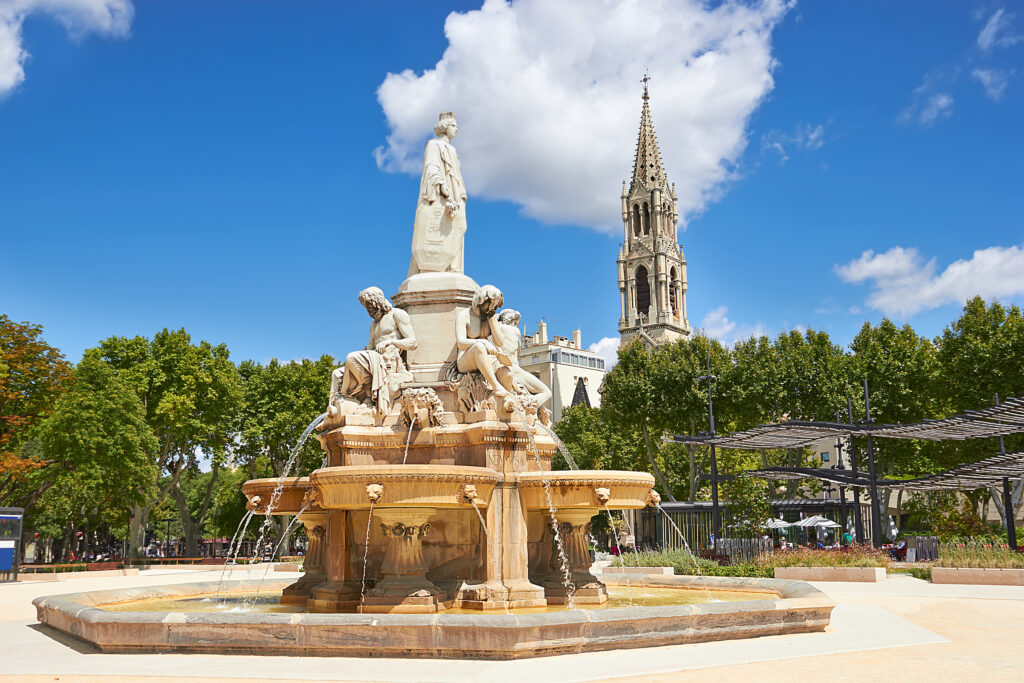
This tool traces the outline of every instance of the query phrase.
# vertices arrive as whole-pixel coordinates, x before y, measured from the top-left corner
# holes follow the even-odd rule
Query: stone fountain
[[[591,573],[586,537],[592,516],[604,511],[640,508],[659,500],[650,474],[612,471],[550,471],[556,444],[548,431],[550,389],[518,365],[518,312],[505,308],[502,293],[492,285],[479,286],[462,271],[467,196],[452,139],[457,131],[454,114],[443,112],[427,147],[414,223],[410,272],[390,301],[376,286],[358,293],[371,318],[368,345],[347,355],[343,366],[332,373],[329,404],[319,429],[327,464],[306,476],[250,480],[243,487],[251,514],[297,515],[310,540],[302,578],[295,583],[250,578],[41,597],[34,600],[40,622],[110,652],[216,652],[391,656],[509,658],[824,630],[834,603],[807,583],[772,579],[647,577],[647,584],[708,595],[739,591],[730,601],[602,609],[609,599],[606,585]],[[185,608],[231,591],[255,598],[261,591],[282,590],[280,602],[321,614],[197,611]],[[175,611],[113,611],[152,600],[173,602]],[[629,587],[629,575],[611,576],[605,582]],[[556,612],[534,613],[551,605],[565,605]]]
[[[284,595],[294,601],[308,590],[308,606],[318,611],[433,612],[450,607],[500,611],[572,601],[598,604],[608,599],[604,587],[589,571],[586,535],[591,517],[605,509],[643,508],[655,482],[646,472],[570,471],[547,474],[556,445],[549,433],[548,388],[518,365],[519,328],[502,321],[503,294],[493,285],[480,286],[462,271],[467,197],[453,140],[457,129],[454,114],[445,111],[435,128],[436,138],[427,143],[413,233],[410,272],[390,301],[375,286],[360,292],[359,299],[371,317],[368,346],[347,355],[344,366],[332,373],[330,400],[319,438],[328,463],[305,478],[288,481],[270,514],[295,514],[308,503],[301,520],[314,539],[311,568],[324,579],[315,586],[307,577]],[[255,480],[243,487],[250,500],[269,501],[273,480]]]

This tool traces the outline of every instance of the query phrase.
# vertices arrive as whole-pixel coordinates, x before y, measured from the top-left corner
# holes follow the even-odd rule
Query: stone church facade
[[[673,185],[668,182],[660,154],[650,111],[648,90],[645,82],[640,126],[632,177],[628,185],[624,181],[621,199],[624,236],[617,259],[620,296],[619,331],[622,345],[628,344],[638,336],[650,347],[690,337],[691,330],[686,311],[687,278],[685,257],[678,241],[678,217],[677,196]]]

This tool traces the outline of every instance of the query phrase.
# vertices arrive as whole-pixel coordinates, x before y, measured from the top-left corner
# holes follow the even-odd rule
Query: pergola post
[[[864,544],[864,530],[861,506],[861,489],[858,485],[853,487],[855,530],[856,543],[860,544]],[[850,438],[850,447],[851,469],[855,482],[858,474],[858,459],[854,437],[851,431]],[[849,425],[853,426],[852,402],[849,396],[847,396]]]
[[[868,432],[867,439],[867,447],[869,468],[870,490],[872,513],[872,539],[874,547],[880,548],[882,544],[881,518],[880,505],[877,492],[877,482],[872,435]],[[869,398],[868,381],[864,379],[864,392],[866,415],[866,423],[871,424],[870,402]]]
[[[1002,488],[1004,508],[1004,515],[1008,536],[1008,541],[1011,548],[1016,549],[1017,545],[1015,522],[1015,518],[1010,480],[1007,476],[1002,479]]]

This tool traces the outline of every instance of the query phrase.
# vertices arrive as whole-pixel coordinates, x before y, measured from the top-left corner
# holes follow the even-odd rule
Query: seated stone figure
[[[500,327],[503,344],[500,348],[513,362],[509,367],[518,389],[523,388],[519,393],[527,393],[533,397],[538,408],[550,400],[552,394],[550,389],[537,377],[521,368],[519,364],[519,351],[521,344],[521,333],[518,327],[521,321],[521,316],[519,312],[513,309],[503,309],[497,316],[496,326]]]
[[[511,369],[512,359],[500,349],[506,345],[501,328],[493,317],[503,303],[503,294],[494,285],[483,285],[476,290],[470,308],[459,311],[456,317],[456,342],[459,351],[456,366],[459,373],[478,372],[490,387],[495,397],[501,400],[516,392]]]
[[[412,374],[406,369],[402,353],[416,348],[417,342],[409,315],[403,310],[395,308],[379,288],[371,287],[361,291],[358,297],[373,320],[370,326],[369,343],[365,349],[348,353],[344,366],[335,370],[332,374],[328,412],[329,418],[351,410],[360,404],[369,405],[377,415],[388,415],[402,383],[412,380]]]

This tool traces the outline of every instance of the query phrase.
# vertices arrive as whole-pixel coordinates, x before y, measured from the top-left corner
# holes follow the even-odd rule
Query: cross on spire
[[[644,76],[641,80],[644,89],[643,94],[643,99],[648,99],[648,83],[650,79],[648,72],[645,70]]]

